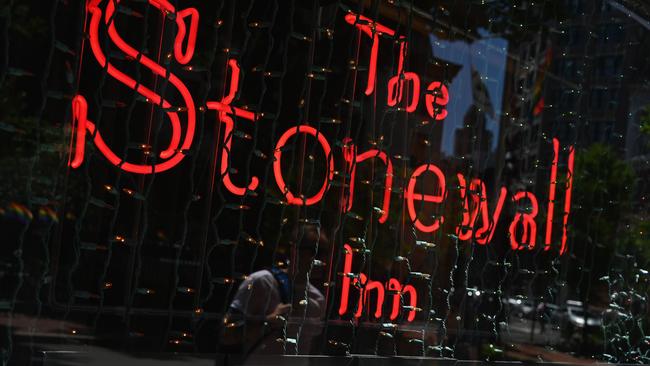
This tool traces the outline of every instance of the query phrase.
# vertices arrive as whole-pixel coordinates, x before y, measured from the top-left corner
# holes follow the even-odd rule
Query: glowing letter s
[[[109,37],[116,47],[131,59],[136,60],[155,75],[165,78],[182,96],[187,117],[187,127],[184,139],[181,144],[181,127],[179,115],[180,108],[173,109],[171,104],[160,95],[136,81],[109,62],[102,49],[99,34],[99,29],[102,18],[102,11],[99,7],[100,0],[90,0],[87,5],[87,12],[91,13],[89,32],[89,39],[92,52],[95,58],[109,75],[141,95],[149,102],[166,110],[172,128],[170,143],[166,149],[160,152],[160,157],[166,161],[153,164],[136,164],[125,161],[108,146],[93,122],[87,119],[87,104],[80,94],[72,100],[74,132],[77,136],[74,155],[69,164],[74,168],[79,167],[84,158],[84,144],[79,142],[87,130],[93,137],[93,141],[101,153],[114,165],[125,171],[140,174],[149,174],[166,171],[180,163],[191,146],[195,132],[196,114],[194,103],[191,94],[183,82],[174,74],[125,42],[115,28],[114,15],[120,0],[108,1],[104,18]],[[188,63],[193,56],[198,23],[198,12],[193,7],[178,12],[167,0],[149,0],[150,4],[159,9],[165,16],[169,13],[175,14],[179,32],[175,40],[174,51],[178,63]],[[190,31],[186,32],[185,18],[191,16]],[[187,33],[187,45],[184,52],[181,45],[185,37]]]

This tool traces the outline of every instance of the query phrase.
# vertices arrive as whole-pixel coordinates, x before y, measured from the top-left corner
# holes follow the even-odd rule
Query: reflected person
[[[224,321],[224,332],[222,342],[239,352],[246,354],[309,354],[315,337],[320,334],[321,327],[320,320],[325,311],[325,300],[323,294],[308,281],[319,252],[326,253],[327,239],[318,226],[313,224],[302,224],[292,231],[288,243],[290,256],[286,261],[282,261],[267,269],[257,271],[249,275],[239,287],[230,305]]]

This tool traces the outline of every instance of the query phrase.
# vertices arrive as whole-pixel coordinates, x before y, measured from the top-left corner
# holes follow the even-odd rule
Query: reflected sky
[[[481,76],[483,82],[489,93],[490,101],[495,112],[495,118],[487,116],[487,129],[493,134],[491,150],[495,149],[498,141],[499,123],[501,112],[502,98],[507,60],[507,41],[493,36],[487,30],[479,29],[482,39],[469,43],[462,41],[450,41],[439,39],[433,34],[429,35],[433,56],[462,66],[462,68],[449,87],[450,101],[447,107],[449,113],[444,122],[443,130],[442,151],[448,155],[452,155],[454,151],[454,141],[455,131],[463,126],[463,118],[473,103],[471,69],[476,70]]]

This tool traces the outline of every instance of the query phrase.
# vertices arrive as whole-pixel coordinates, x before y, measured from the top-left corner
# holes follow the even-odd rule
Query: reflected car
[[[517,297],[512,297],[508,298],[503,298],[503,303],[510,308],[510,314],[516,316],[520,318],[531,318],[534,316],[534,312],[535,308],[533,303],[529,300]]]
[[[585,326],[585,319],[587,327],[600,327],[602,324],[602,316],[591,311],[587,311],[587,314],[585,314],[584,309],[575,307],[567,307],[567,312],[568,320],[573,326],[581,328]]]

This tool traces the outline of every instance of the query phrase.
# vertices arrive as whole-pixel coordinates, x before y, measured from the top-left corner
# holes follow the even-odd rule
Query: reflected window
[[[590,109],[595,110],[606,110],[610,111],[616,109],[618,105],[619,92],[619,88],[594,87],[591,91],[589,97],[589,103]]]
[[[597,59],[594,70],[594,76],[599,77],[613,77],[619,74],[621,69],[622,61],[622,56],[602,56]]]
[[[569,79],[574,79],[580,74],[576,60],[572,59],[563,59],[559,64],[559,72],[562,77]]]
[[[605,14],[610,12],[612,11],[612,7],[610,1],[611,0],[601,0],[600,3],[600,5],[598,9],[601,13]]]
[[[583,10],[583,4],[582,0],[567,0],[567,9],[571,14],[576,15],[582,14]]]
[[[562,109],[575,109],[577,100],[575,91],[572,89],[565,89],[561,91],[560,96],[559,107]]]
[[[596,143],[609,143],[611,140],[611,136],[613,132],[614,122],[610,121],[600,121],[597,120],[588,122],[587,127],[587,134],[590,141],[587,141],[591,144]]]
[[[601,110],[607,107],[608,101],[608,96],[609,94],[607,88],[598,87],[592,89],[590,93],[589,103],[590,109]]]
[[[564,30],[560,39],[560,45],[565,46],[576,46],[581,45],[585,43],[586,37],[584,30],[580,27],[574,26],[575,27],[570,27]]]
[[[599,43],[604,44],[614,44],[622,42],[625,38],[625,34],[623,26],[619,24],[605,24],[598,27],[597,34],[597,38]]]

